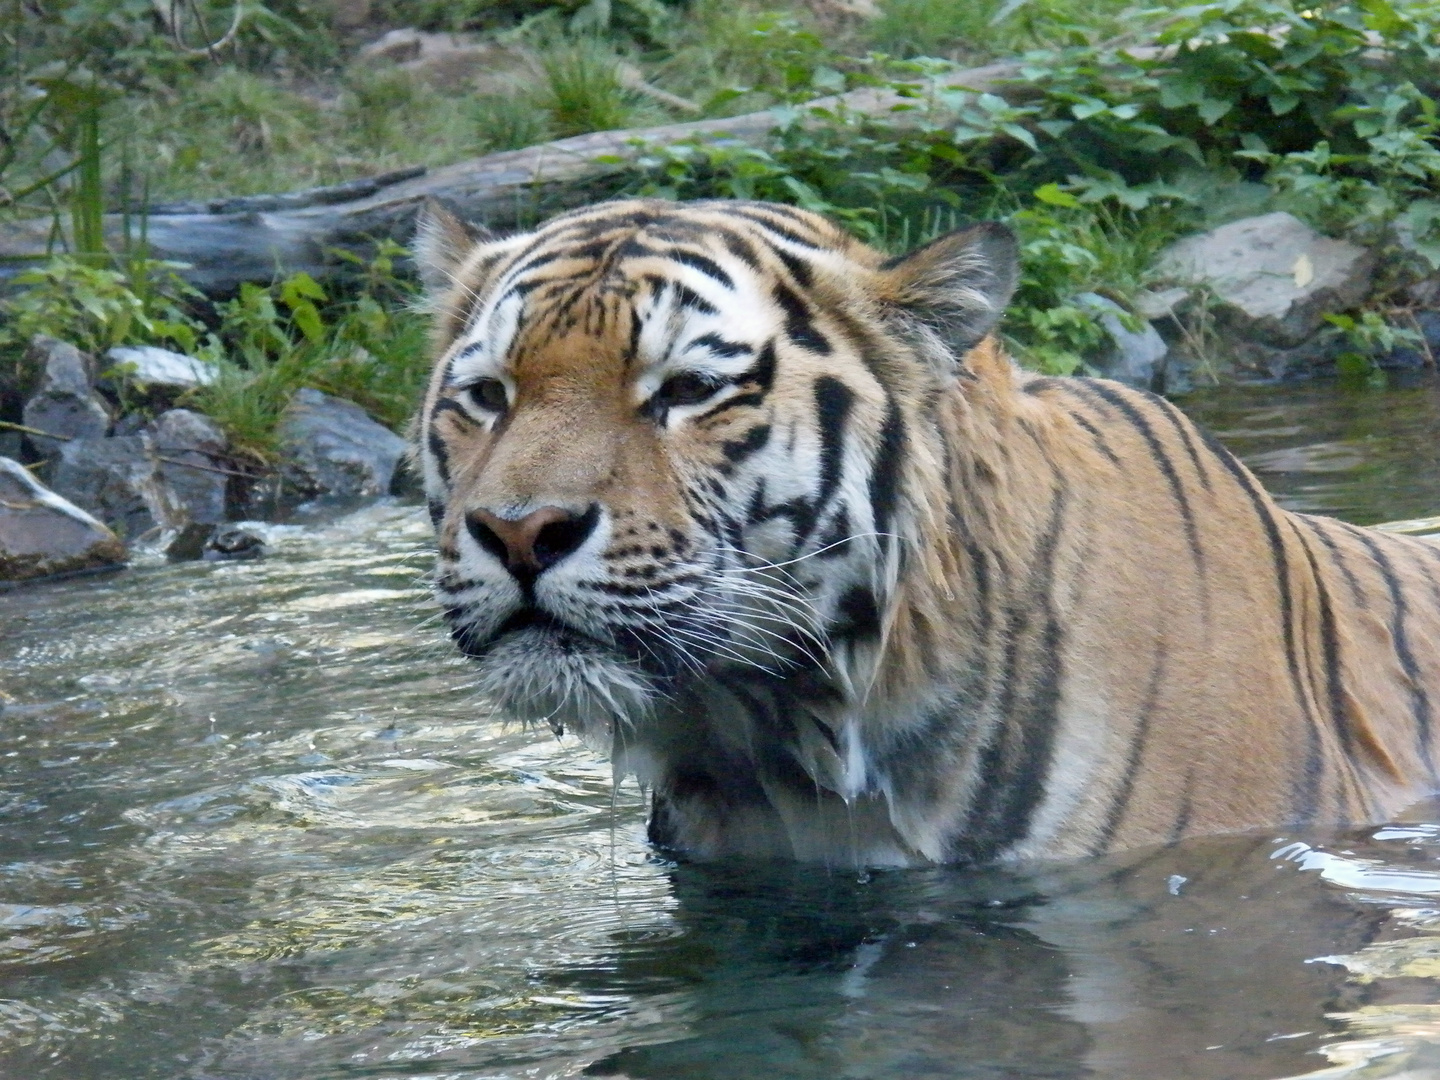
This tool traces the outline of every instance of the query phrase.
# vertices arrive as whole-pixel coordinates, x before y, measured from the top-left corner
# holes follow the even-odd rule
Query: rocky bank
[[[397,490],[406,443],[354,404],[308,388],[296,393],[281,424],[282,459],[269,468],[232,451],[226,433],[210,418],[176,404],[183,393],[216,378],[212,368],[200,360],[153,347],[112,349],[100,362],[67,343],[39,335],[31,341],[28,366],[39,372],[38,385],[24,403],[21,422],[0,431],[0,585],[124,565],[129,551],[140,545],[164,552],[171,559],[255,557],[264,549],[260,535],[236,523],[278,517],[311,500],[373,498]]]

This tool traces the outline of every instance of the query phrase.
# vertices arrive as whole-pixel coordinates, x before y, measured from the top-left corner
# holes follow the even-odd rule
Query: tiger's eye
[[[508,407],[508,396],[504,383],[497,379],[487,379],[480,380],[468,388],[468,392],[473,402],[482,409],[493,412],[504,412]]]
[[[655,395],[653,400],[656,405],[666,408],[700,403],[712,396],[719,388],[715,383],[696,373],[682,373],[671,377],[665,381]]]

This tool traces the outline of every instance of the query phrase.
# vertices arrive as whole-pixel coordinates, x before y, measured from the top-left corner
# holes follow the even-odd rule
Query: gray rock
[[[27,362],[41,371],[39,389],[23,406],[23,422],[27,427],[60,437],[59,440],[33,436],[29,438],[41,454],[52,454],[64,439],[86,439],[104,436],[109,429],[112,417],[92,387],[90,365],[86,356],[72,345],[43,335],[36,335],[30,342]]]
[[[1431,309],[1440,309],[1440,274],[1434,274],[1419,282],[1410,285],[1405,291],[1410,302],[1421,307]]]
[[[1139,330],[1130,330],[1121,319],[1126,310],[1109,299],[1094,293],[1084,293],[1074,298],[1077,305],[1097,313],[1099,321],[1111,340],[1112,348],[1100,367],[1105,376],[1142,389],[1150,389],[1162,368],[1169,348],[1154,327],[1142,319]]]
[[[168,561],[190,561],[199,560],[204,557],[205,545],[211,538],[215,530],[215,525],[191,522],[170,534],[162,549]]]
[[[216,529],[205,543],[202,556],[207,561],[250,559],[263,556],[266,546],[264,537],[253,528],[238,524],[223,526]]]
[[[1178,309],[1191,295],[1189,288],[1173,287],[1156,291],[1142,291],[1133,298],[1137,314],[1150,321],[1154,321],[1173,317]]]
[[[280,433],[286,461],[283,468],[287,483],[306,497],[325,495],[355,497],[389,494],[395,473],[406,446],[405,441],[369,417],[359,406],[307,388],[295,393],[281,420]]]
[[[214,365],[170,350],[152,346],[127,346],[111,348],[104,358],[113,368],[117,368],[124,379],[147,389],[156,388],[173,392],[181,392],[213,383],[219,375]]]
[[[1161,275],[1179,283],[1209,286],[1221,304],[1218,315],[1238,334],[1273,347],[1297,346],[1319,330],[1324,314],[1349,308],[1363,300],[1370,290],[1375,255],[1355,244],[1322,236],[1286,212],[1278,212],[1233,222],[1209,232],[1184,239],[1163,252],[1156,267]]]
[[[1340,335],[1319,334],[1295,347],[1282,348],[1246,340],[1238,340],[1227,343],[1227,351],[1235,372],[1243,376],[1273,379],[1293,380],[1334,373],[1338,356],[1348,348]]]
[[[188,522],[211,524],[222,522],[226,519],[228,475],[213,470],[224,467],[228,439],[216,423],[203,415],[184,409],[173,409],[159,415],[149,434],[158,463],[159,479],[168,490],[167,500],[174,513]]]
[[[0,581],[13,582],[122,565],[126,558],[125,549],[113,532],[87,513],[44,487],[18,462],[0,456]]]
[[[160,476],[147,436],[138,436],[82,439],[65,444],[53,471],[52,485],[56,492],[97,517],[130,542],[158,526],[179,527],[184,518],[173,506]]]

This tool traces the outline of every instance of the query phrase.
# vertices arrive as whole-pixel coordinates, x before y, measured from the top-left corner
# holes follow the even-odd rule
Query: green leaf
[[[325,330],[323,322],[316,307],[307,300],[297,300],[292,307],[292,317],[295,324],[301,331],[305,338],[313,344],[321,344],[325,337]]]
[[[317,282],[307,273],[301,271],[289,275],[281,284],[281,299],[288,307],[295,308],[297,302],[302,298],[324,302],[327,298],[325,292]]]
[[[1212,126],[1232,110],[1233,102],[1211,98],[1207,98],[1199,103],[1197,109],[1201,118],[1208,126]]]
[[[1072,194],[1061,189],[1057,184],[1052,182],[1041,186],[1034,191],[1035,198],[1046,204],[1064,207],[1077,207],[1081,205],[1079,199]]]
[[[1038,146],[1032,133],[1021,125],[1012,123],[1005,123],[1000,125],[1000,130],[1021,142],[1034,151],[1038,151]]]
[[[1292,93],[1276,93],[1269,96],[1268,101],[1273,115],[1280,116],[1288,114],[1298,106],[1301,100],[1299,96]]]

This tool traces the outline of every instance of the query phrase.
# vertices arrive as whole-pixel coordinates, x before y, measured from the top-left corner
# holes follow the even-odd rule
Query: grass
[[[638,94],[623,85],[620,76],[620,59],[609,44],[588,36],[558,43],[541,53],[540,66],[545,79],[535,95],[536,104],[548,115],[550,128],[560,137],[584,134],[589,132],[621,129],[659,122],[663,115],[656,108],[648,106]]]
[[[1135,5],[1125,0],[885,0],[881,15],[866,29],[870,45],[898,57],[931,56],[976,61],[1023,52],[1027,49],[1114,37],[1135,30]]]
[[[517,75],[514,85],[432,87],[403,67],[351,59],[359,42],[380,32],[339,32],[325,25],[319,6],[274,0],[255,15],[238,45],[217,62],[178,55],[147,14],[117,8],[108,0],[74,0],[63,24],[25,20],[13,28],[0,10],[0,30],[33,52],[37,73],[62,62],[98,78],[108,97],[100,126],[108,146],[129,145],[151,199],[173,200],[291,190],[419,164],[439,166],[485,152],[522,147],[559,136],[694,118],[635,91],[619,74],[622,60],[655,85],[701,105],[707,115],[726,115],[842,89],[844,71],[859,70],[867,53],[985,57],[1067,37],[1082,23],[1101,34],[1118,25],[1119,0],[884,0],[877,20],[821,24],[806,5],[790,0],[767,4],[741,0],[588,0],[467,0],[453,5],[427,0],[378,1],[373,11],[389,25],[474,31],[530,53],[533,76]],[[51,142],[26,128],[26,162],[0,168],[0,185],[13,191],[45,173],[43,164],[76,139],[71,119],[57,96]],[[0,95],[0,126],[15,132],[19,104]],[[229,4],[214,0],[211,22],[228,19]],[[29,210],[47,213],[44,201],[30,201]],[[112,167],[108,182],[113,202],[117,181]],[[82,17],[94,8],[94,27]]]

